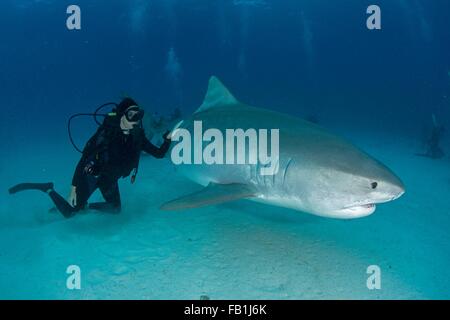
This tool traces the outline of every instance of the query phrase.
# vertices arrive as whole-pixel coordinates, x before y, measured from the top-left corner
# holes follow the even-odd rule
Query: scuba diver
[[[119,213],[121,209],[121,201],[118,183],[118,179],[127,177],[134,171],[131,180],[134,184],[138,168],[140,153],[144,151],[157,158],[163,158],[169,149],[171,143],[169,130],[163,136],[164,141],[159,148],[152,144],[146,137],[141,122],[144,116],[144,112],[132,98],[124,98],[111,114],[105,115],[105,119],[96,132],[89,140],[82,152],[81,158],[76,168],[72,181],[71,193],[68,202],[55,191],[53,183],[22,183],[9,189],[10,195],[25,190],[39,190],[48,194],[58,210],[66,218],[71,218],[78,212],[87,208],[103,212]],[[94,203],[87,204],[90,197],[97,188],[99,188],[106,202]],[[69,122],[69,134],[73,144],[70,132],[70,119]],[[97,116],[97,112],[101,107],[92,115]]]
[[[445,155],[444,151],[440,148],[440,142],[445,132],[445,129],[443,125],[439,125],[434,114],[432,114],[432,127],[430,136],[427,140],[427,149],[426,153],[416,154],[416,155],[433,159],[439,159],[444,157]]]

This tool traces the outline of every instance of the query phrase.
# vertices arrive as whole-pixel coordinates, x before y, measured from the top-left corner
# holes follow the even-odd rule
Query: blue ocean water
[[[0,89],[2,96],[0,179],[0,261],[0,299],[92,299],[105,298],[196,299],[205,294],[212,299],[242,298],[257,299],[383,299],[448,299],[450,255],[450,180],[449,137],[444,135],[440,145],[447,155],[439,159],[419,157],[432,125],[432,114],[440,125],[450,128],[450,3],[446,0],[313,1],[309,0],[102,0],[97,1],[5,0],[0,5],[2,40],[0,44]],[[67,138],[67,120],[73,113],[94,111],[99,105],[130,95],[150,113],[168,116],[176,107],[187,117],[201,105],[211,74],[219,77],[240,100],[252,105],[318,121],[320,125],[346,138],[382,161],[401,177],[408,191],[401,199],[381,206],[370,217],[349,221],[326,219],[299,212],[245,201],[176,213],[159,212],[158,207],[163,202],[199,188],[176,172],[169,161],[143,157],[138,183],[132,186],[127,179],[120,182],[124,208],[120,216],[86,214],[67,220],[47,210],[52,206],[44,194],[29,192],[10,197],[6,189],[23,181],[54,181],[59,191],[67,192],[79,156]],[[97,128],[90,118],[78,119],[73,129],[77,144],[82,145]],[[68,290],[66,266],[79,265],[83,273],[82,290]],[[370,291],[366,285],[368,265],[379,265],[382,272],[382,289]],[[66,29],[66,8],[74,3],[81,8],[81,30]],[[381,8],[382,30],[367,30],[367,9],[373,3]]]

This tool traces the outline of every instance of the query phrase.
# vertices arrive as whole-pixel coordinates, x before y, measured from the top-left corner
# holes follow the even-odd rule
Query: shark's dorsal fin
[[[197,110],[196,113],[210,109],[216,107],[230,105],[238,104],[238,101],[223,84],[216,76],[212,76],[209,81],[208,90],[203,103]]]
[[[159,209],[166,211],[173,211],[190,209],[223,203],[241,199],[256,197],[256,190],[250,186],[242,184],[218,184],[210,183],[208,186],[201,190],[168,202],[162,205]]]

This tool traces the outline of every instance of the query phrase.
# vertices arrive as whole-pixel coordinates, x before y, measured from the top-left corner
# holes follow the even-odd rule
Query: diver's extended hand
[[[165,135],[166,137],[167,135],[167,140],[171,140],[173,136],[177,131],[179,127],[183,124],[183,120],[182,120],[178,122],[172,130],[173,131],[167,131]]]
[[[77,187],[73,186],[72,185],[71,190],[68,201],[71,206],[75,207],[77,204],[77,199],[76,188]]]
[[[163,135],[163,139],[166,140],[171,140],[171,131],[167,130],[169,131],[166,131]]]

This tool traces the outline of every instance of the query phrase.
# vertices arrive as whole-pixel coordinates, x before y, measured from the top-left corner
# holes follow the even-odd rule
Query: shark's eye
[[[376,189],[378,185],[378,183],[376,182],[372,182],[371,185],[372,189]]]

